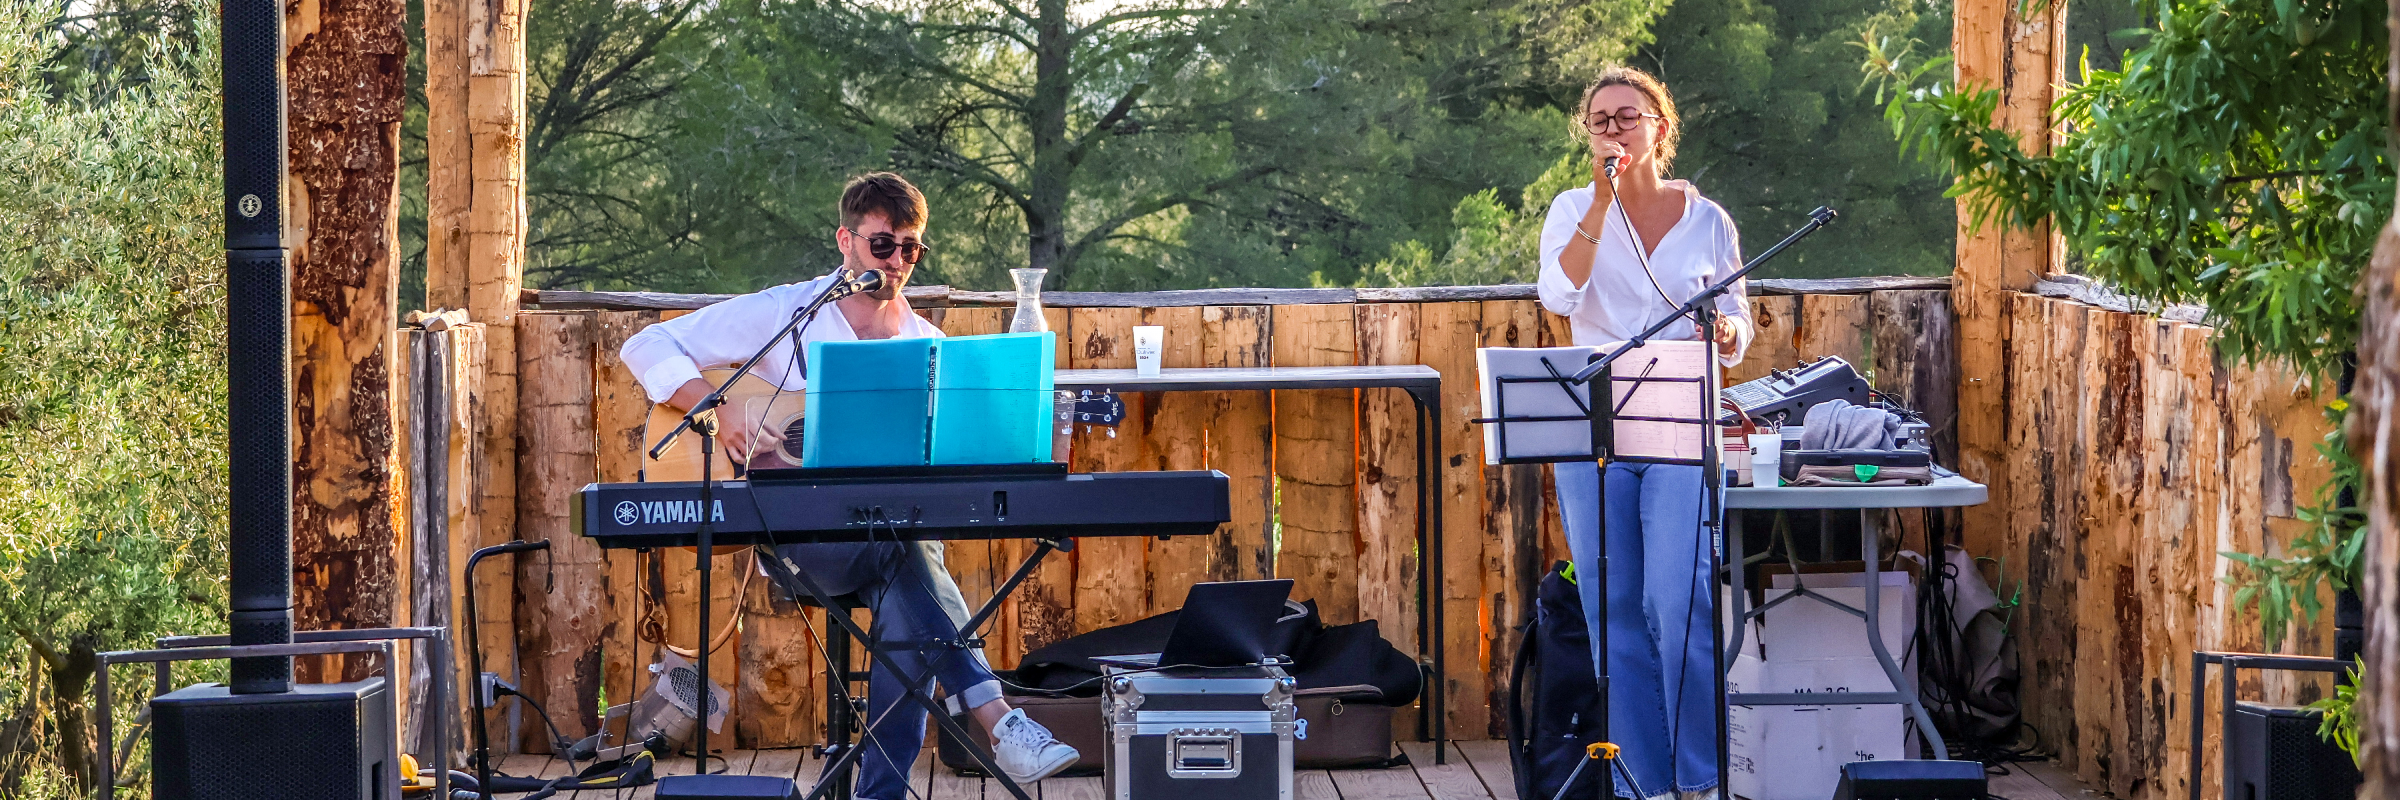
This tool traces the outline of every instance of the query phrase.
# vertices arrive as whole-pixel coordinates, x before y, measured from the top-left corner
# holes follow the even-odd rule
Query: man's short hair
[[[928,215],[927,203],[921,192],[900,175],[889,172],[872,172],[855,177],[847,183],[841,197],[839,209],[842,226],[854,228],[869,214],[881,213],[895,231],[922,228]]]

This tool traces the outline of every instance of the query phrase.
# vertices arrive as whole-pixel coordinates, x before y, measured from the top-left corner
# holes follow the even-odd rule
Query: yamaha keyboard
[[[1231,519],[1227,476],[1214,470],[1186,471],[1067,473],[1062,463],[1006,466],[756,470],[745,480],[717,482],[705,512],[713,523],[715,545],[779,544],[907,539],[962,539],[1206,535]],[[580,490],[570,512],[571,530],[607,548],[641,548],[695,545],[703,511],[698,482],[592,483]]]

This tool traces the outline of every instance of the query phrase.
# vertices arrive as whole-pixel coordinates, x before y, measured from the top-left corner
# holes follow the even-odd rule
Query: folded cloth
[[[1791,481],[1791,486],[1806,487],[1909,486],[1930,484],[1933,480],[1931,467],[1877,467],[1869,465],[1803,465],[1798,468],[1798,475]]]
[[[1810,407],[1804,419],[1804,429],[1799,449],[1810,450],[1853,449],[1895,449],[1904,429],[1900,417],[1882,409],[1853,405],[1844,400],[1835,399],[1822,402]]]

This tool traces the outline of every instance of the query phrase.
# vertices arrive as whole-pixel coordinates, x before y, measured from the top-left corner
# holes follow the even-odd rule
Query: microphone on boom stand
[[[790,797],[791,782],[742,776],[710,774],[707,719],[711,695],[707,690],[711,649],[705,638],[710,629],[711,562],[714,551],[714,477],[711,472],[717,432],[716,410],[729,390],[787,336],[793,338],[795,347],[801,346],[796,333],[824,306],[844,297],[880,289],[885,283],[881,272],[871,270],[845,277],[837,266],[829,286],[799,311],[716,389],[692,406],[678,425],[650,449],[650,458],[657,459],[673,445],[685,430],[698,429],[701,449],[701,476],[697,489],[701,520],[697,530],[698,626],[703,638],[692,669],[700,682],[698,695],[703,701],[696,716],[703,722],[693,729],[694,774],[660,778],[660,796],[693,797]],[[775,791],[771,794],[734,793],[736,789]]]

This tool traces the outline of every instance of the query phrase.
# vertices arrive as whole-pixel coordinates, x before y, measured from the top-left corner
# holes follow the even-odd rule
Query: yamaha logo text
[[[614,507],[613,518],[620,527],[642,524],[683,523],[697,523],[701,521],[701,506],[698,500],[684,501],[621,501]],[[710,522],[721,522],[725,519],[721,499],[711,503]]]

